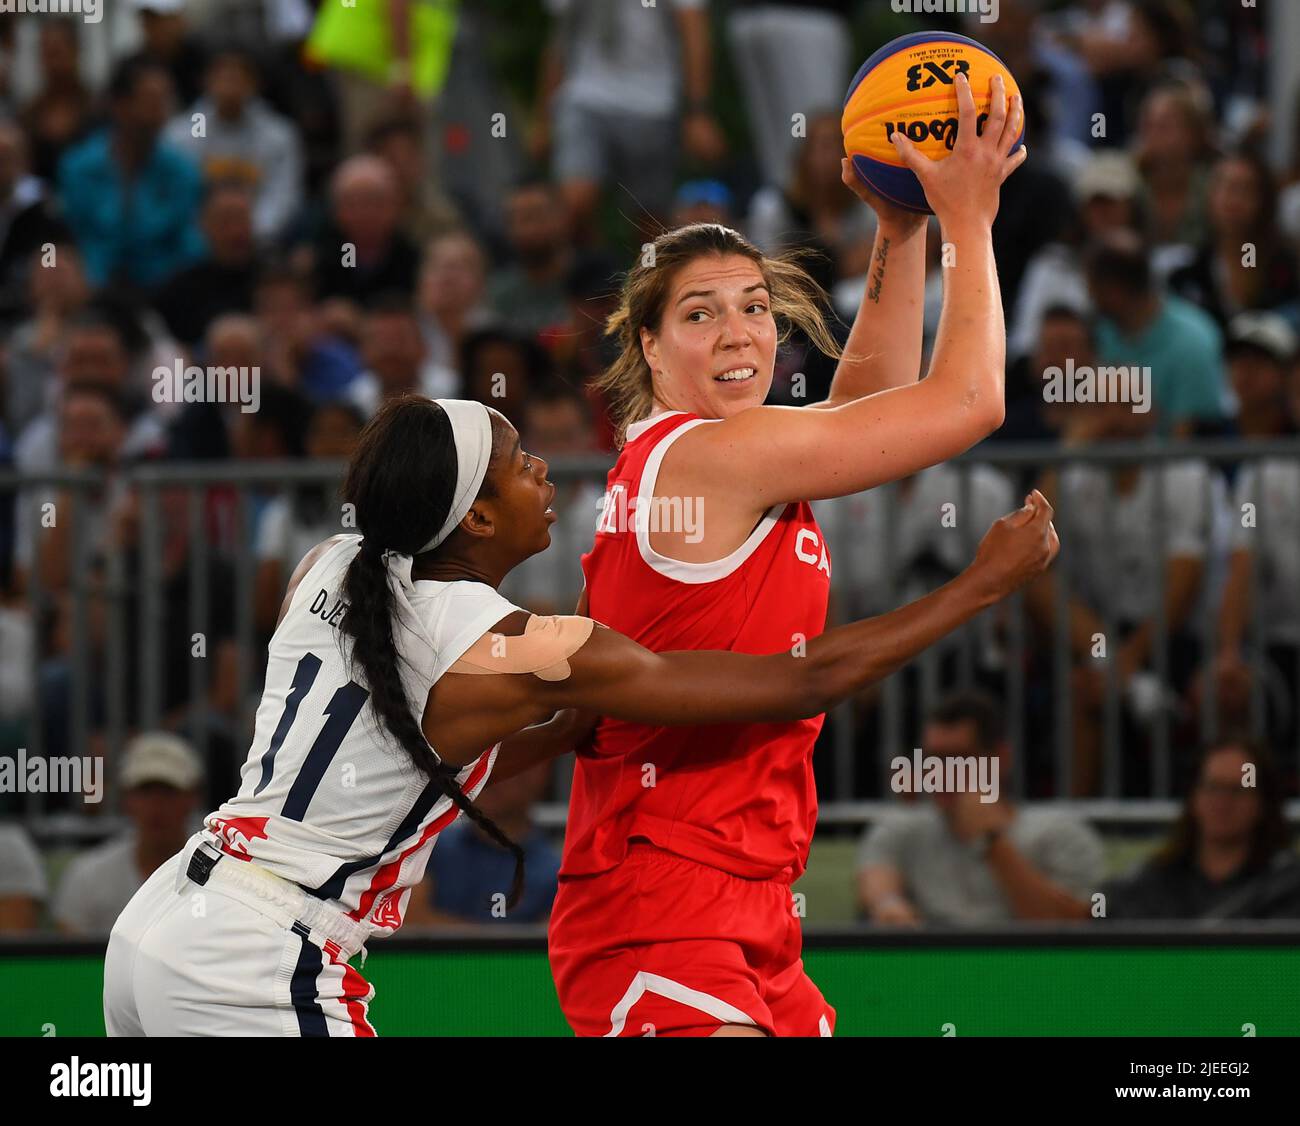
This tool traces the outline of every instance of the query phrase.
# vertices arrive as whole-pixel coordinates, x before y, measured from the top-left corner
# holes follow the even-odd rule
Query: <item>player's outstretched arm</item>
[[[497,759],[487,783],[488,787],[577,749],[590,737],[598,717],[592,713],[569,709],[557,712],[548,720],[523,729],[501,739]]]
[[[549,687],[558,704],[593,709],[612,717],[664,725],[791,720],[820,714],[855,692],[886,677],[929,646],[1041,572],[1055,555],[1058,546],[1051,520],[1052,508],[1041,494],[1032,493],[1024,507],[998,521],[983,540],[974,563],[950,583],[896,611],[833,629],[802,646],[792,637],[792,652],[762,657],[714,651],[652,653],[609,630],[598,630],[572,660],[574,675]]]
[[[536,675],[449,675],[436,685],[425,718],[425,733],[448,761],[463,761],[512,732],[552,716],[557,709],[574,708],[635,722],[665,725],[784,721],[817,715],[857,691],[891,674],[922,650],[1042,572],[1056,554],[1058,545],[1048,502],[1035,491],[1022,508],[996,522],[982,542],[974,562],[952,582],[899,610],[832,630],[802,645],[792,638],[792,652],[762,656],[720,651],[651,652],[615,631],[595,627],[582,645],[564,658],[564,667],[548,666],[545,680]],[[499,624],[502,671],[520,662],[517,649],[511,658],[511,631],[520,637],[521,623],[507,621]]]

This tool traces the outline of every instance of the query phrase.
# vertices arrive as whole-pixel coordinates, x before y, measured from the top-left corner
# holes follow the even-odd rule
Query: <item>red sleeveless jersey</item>
[[[794,722],[662,727],[601,718],[591,747],[577,756],[561,876],[589,875],[609,870],[623,859],[629,840],[640,837],[677,854],[746,878],[795,880],[804,871],[817,808],[811,752],[825,716]],[[592,550],[582,557],[590,616],[654,651],[718,649],[762,655],[790,650],[823,632],[827,608],[831,565],[822,534],[807,502],[787,503],[770,509],[744,543],[723,560],[705,564],[679,562],[659,555],[649,546],[652,528],[692,529],[701,516],[698,499],[661,498],[652,506],[658,469],[670,445],[689,429],[716,421],[673,411],[629,426],[628,441],[608,478],[605,503]]]

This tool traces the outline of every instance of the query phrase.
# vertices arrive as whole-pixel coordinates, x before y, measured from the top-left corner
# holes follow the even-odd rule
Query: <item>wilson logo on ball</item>
[[[916,120],[908,122],[884,122],[886,140],[892,144],[894,132],[898,131],[914,143],[919,144],[931,139],[941,141],[949,152],[953,149],[958,132],[959,120],[955,117],[944,119],[933,119],[928,122]],[[985,113],[977,116],[977,134],[982,135],[984,125],[989,115]]]

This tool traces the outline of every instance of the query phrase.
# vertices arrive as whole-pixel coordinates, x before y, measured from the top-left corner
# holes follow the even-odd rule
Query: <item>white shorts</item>
[[[151,875],[122,912],[111,933],[105,962],[104,1013],[108,1036],[375,1036],[366,1014],[375,990],[346,961],[362,947],[362,927],[283,880],[228,855],[214,865],[203,887],[185,877],[192,854],[205,835],[201,833]]]

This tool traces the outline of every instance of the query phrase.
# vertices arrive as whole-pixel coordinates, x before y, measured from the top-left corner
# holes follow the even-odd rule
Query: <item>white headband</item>
[[[419,553],[430,551],[446,539],[469,511],[485,477],[492,451],[492,423],[488,409],[483,403],[473,400],[439,398],[435,400],[447,414],[451,423],[453,439],[457,457],[457,473],[452,504],[443,525],[431,540],[419,549]]]

